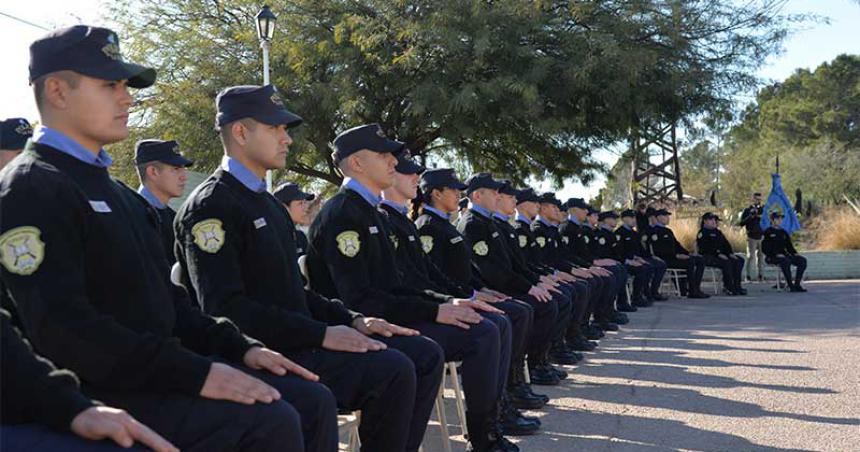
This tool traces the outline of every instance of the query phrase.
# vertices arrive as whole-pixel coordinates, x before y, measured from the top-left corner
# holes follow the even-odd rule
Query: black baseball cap
[[[68,70],[87,76],[110,81],[127,80],[128,86],[134,88],[147,88],[155,82],[156,73],[154,69],[123,61],[119,45],[119,39],[116,33],[109,29],[84,25],[77,25],[52,31],[30,45],[29,83],[47,74],[64,70]]]
[[[784,218],[784,216],[781,212],[777,211],[773,211],[772,213],[771,211],[770,217],[771,219],[780,218]]]
[[[526,188],[519,191],[519,194],[517,196],[517,202],[518,204],[526,202],[532,202],[539,203],[540,199],[537,193],[531,188]]]
[[[514,187],[512,182],[509,180],[499,180],[503,185],[499,190],[500,193],[511,196],[515,197],[519,195],[520,191]]]
[[[276,188],[272,195],[282,203],[287,204],[293,201],[300,200],[310,201],[316,198],[314,194],[304,192],[296,183],[284,183]]]
[[[712,212],[706,212],[706,213],[702,215],[701,220],[703,221],[705,220],[714,219],[718,221],[720,220],[720,217]]]
[[[659,210],[655,210],[654,214],[655,216],[666,215],[670,216],[673,214],[666,209],[657,209]]]
[[[272,85],[244,85],[225,88],[218,94],[215,101],[217,110],[216,119],[216,128],[220,130],[223,126],[241,119],[250,118],[265,124],[275,126],[284,125],[288,128],[293,128],[304,122],[301,117],[287,109],[276,87]]]
[[[589,209],[588,205],[583,198],[571,198],[564,204],[564,208],[566,209],[574,208]]]
[[[476,190],[483,188],[494,190],[500,190],[504,185],[503,183],[494,179],[490,173],[485,172],[481,172],[471,175],[466,181],[466,193],[470,194]]]
[[[0,150],[12,150],[16,151],[24,148],[28,139],[32,136],[33,132],[31,125],[25,118],[10,118],[0,122]]]
[[[592,215],[601,213],[600,212],[599,210],[589,205],[587,208],[588,212],[587,216],[588,215]]]
[[[635,218],[637,213],[635,210],[631,209],[626,209],[621,212],[620,217],[622,218],[626,217],[630,217]]]
[[[395,153],[399,151],[404,147],[404,143],[387,137],[379,124],[374,123],[360,126],[349,129],[339,134],[333,141],[334,153],[331,155],[336,163],[357,152],[366,149],[374,152],[383,153]]]
[[[598,218],[599,221],[602,221],[608,218],[612,218],[616,219],[619,217],[617,213],[613,211],[607,211],[599,213]]]
[[[395,168],[398,173],[410,175],[413,174],[422,174],[426,169],[426,168],[416,163],[411,157],[411,153],[409,149],[404,146],[402,149],[394,154],[397,159],[397,164]]]
[[[646,212],[645,213],[647,217],[652,217],[657,215],[657,210],[654,208],[649,206],[649,207],[646,208]]]
[[[423,192],[425,191],[437,188],[451,188],[459,190],[464,190],[468,187],[456,177],[453,169],[447,168],[442,168],[438,169],[431,169],[427,170],[421,174],[420,186]]]
[[[539,195],[539,202],[542,204],[553,204],[562,209],[562,205],[561,201],[557,199],[555,193],[551,192],[547,192]]]
[[[172,140],[166,141],[154,139],[145,139],[137,142],[135,146],[135,164],[140,165],[151,162],[156,161],[179,167],[187,167],[192,166],[194,162],[184,157],[179,150],[179,146],[177,142]]]

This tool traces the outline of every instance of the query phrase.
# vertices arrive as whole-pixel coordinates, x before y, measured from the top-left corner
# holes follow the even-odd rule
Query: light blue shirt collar
[[[262,179],[258,177],[245,166],[237,160],[226,155],[222,157],[221,166],[223,170],[228,172],[232,175],[250,190],[261,194],[266,188],[266,184]]]
[[[493,214],[489,210],[482,207],[476,204],[470,203],[470,209],[479,214],[487,218],[492,218]]]
[[[538,215],[537,220],[546,226],[551,227],[557,227],[556,225],[546,219],[541,216],[539,216]]]
[[[112,162],[112,158],[104,149],[100,149],[97,155],[93,153],[71,138],[62,133],[40,124],[35,130],[31,139],[35,143],[49,146],[82,162],[90,165],[102,168],[107,168],[111,166]]]
[[[430,204],[424,204],[423,206],[423,210],[431,212],[447,220],[451,217],[446,213],[429,205]]]
[[[614,230],[607,225],[603,224],[600,225],[601,228],[611,232]]]
[[[146,186],[142,185],[138,188],[138,193],[144,197],[149,203],[151,205],[157,209],[162,210],[166,207],[164,203],[159,200]]]
[[[657,222],[652,226],[661,227],[665,228],[666,226],[658,221],[659,222]]]
[[[517,217],[517,221],[521,221],[527,223],[525,224],[530,225],[532,224],[532,220],[531,220],[527,217],[521,213],[518,213]]]
[[[580,221],[573,215],[569,215],[568,217],[568,221],[580,226],[582,225]]]
[[[405,205],[397,203],[387,199],[382,199],[381,204],[387,205],[395,209],[399,212],[404,215],[407,215],[408,209]]]
[[[374,207],[378,206],[380,202],[380,197],[375,195],[366,187],[356,180],[348,177],[343,180],[342,187],[349,189],[356,192],[370,204]]]
[[[628,230],[632,231],[633,228],[629,226],[625,223],[623,223],[622,226],[623,227],[627,229]]]
[[[496,218],[497,218],[506,222],[509,221],[510,217],[499,212],[494,212],[493,216]]]

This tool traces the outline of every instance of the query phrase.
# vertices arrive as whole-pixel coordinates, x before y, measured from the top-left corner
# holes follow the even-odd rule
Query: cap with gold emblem
[[[287,109],[277,89],[272,85],[259,86],[255,85],[243,85],[225,88],[217,95],[216,100],[217,113],[216,118],[216,127],[218,128],[241,119],[250,118],[272,126],[284,125],[288,128],[298,127],[304,121],[301,117]]]

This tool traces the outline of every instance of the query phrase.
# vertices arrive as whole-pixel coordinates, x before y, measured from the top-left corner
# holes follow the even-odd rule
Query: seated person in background
[[[615,231],[619,241],[618,248],[620,254],[625,260],[630,259],[647,264],[654,269],[652,277],[645,287],[645,297],[650,301],[665,301],[667,298],[658,292],[666,270],[666,263],[658,257],[652,255],[644,245],[643,235],[639,230],[634,230],[638,217],[638,212],[628,209],[621,213],[622,224]],[[649,229],[647,217],[645,217],[643,229]]]
[[[121,451],[137,442],[159,452],[178,452],[177,448],[122,410],[98,405],[79,391],[77,378],[71,371],[55,368],[51,362],[33,354],[29,344],[11,324],[9,313],[5,310],[0,310],[0,339],[2,366],[2,399],[0,437],[0,451],[9,452],[39,450],[72,452],[83,451]],[[117,444],[96,441],[109,438]]]
[[[315,195],[309,193],[303,192],[297,184],[293,183],[285,183],[278,187],[273,194],[277,200],[283,204],[287,211],[293,223],[297,226],[308,226],[310,222],[309,217],[310,202],[315,199]],[[304,231],[296,227],[295,229],[295,236],[296,252],[297,256],[302,256],[307,253],[308,243],[308,239]]]
[[[651,234],[647,241],[650,245],[652,253],[666,262],[668,268],[681,269],[686,270],[686,284],[682,284],[680,288],[681,294],[693,299],[706,299],[710,296],[703,293],[700,287],[705,265],[703,258],[699,255],[690,253],[676,239],[671,229],[667,227],[671,213],[665,209],[660,209],[655,212],[656,220],[650,230]]]
[[[783,216],[780,212],[774,212],[770,214],[771,220],[771,227],[764,232],[764,236],[762,244],[762,248],[767,264],[778,265],[781,269],[792,292],[806,292],[806,289],[801,286],[802,277],[807,265],[806,257],[800,256],[793,246],[790,235],[781,227]],[[792,280],[790,268],[793,264],[796,268],[795,276]]]
[[[697,235],[697,248],[707,266],[721,269],[724,288],[729,295],[746,295],[746,290],[741,287],[741,275],[744,265],[744,259],[733,252],[731,245],[722,233],[717,227],[719,216],[709,212],[703,215],[701,219],[701,228]]]

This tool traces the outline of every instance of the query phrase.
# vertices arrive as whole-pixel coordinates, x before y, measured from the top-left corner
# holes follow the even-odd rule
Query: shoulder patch
[[[399,247],[399,240],[397,236],[393,234],[389,236],[389,237],[394,248],[396,251]]]
[[[191,231],[194,238],[194,242],[202,251],[213,254],[218,252],[222,247],[226,239],[222,221],[214,218],[210,218],[199,222],[193,226]]]
[[[652,234],[651,239],[653,241],[657,241],[658,239],[658,238],[657,234]]]
[[[536,238],[536,240],[538,244],[541,248],[545,247],[546,243],[546,239],[543,237],[540,236]]]
[[[427,254],[431,252],[433,248],[434,243],[433,237],[428,235],[422,235],[421,237],[420,235],[420,240],[424,253]]]
[[[703,233],[701,232],[699,232],[697,236],[697,238],[701,239],[703,237]]]
[[[528,238],[524,235],[519,235],[518,239],[519,241],[519,246],[522,248],[526,247],[526,246],[528,242]]]
[[[487,244],[483,241],[479,241],[473,245],[473,249],[474,253],[480,256],[485,256],[488,254],[489,250]]]
[[[616,234],[616,240],[621,240],[621,236],[620,234]]]
[[[606,239],[604,237],[600,237],[599,239],[599,243],[602,245],[604,245],[606,243]]]
[[[585,244],[588,244],[590,241],[589,236],[585,235],[582,236]]]
[[[352,258],[359,253],[361,244],[358,232],[349,230],[340,233],[336,236],[336,240],[339,251],[345,256]]]
[[[568,236],[564,236],[563,235],[562,240],[564,244],[568,244],[569,242],[569,238]]]
[[[11,273],[25,276],[30,275],[37,271],[44,259],[45,251],[45,244],[40,238],[41,232],[38,228],[31,226],[21,226],[10,230],[0,236],[0,258],[4,267]]]

